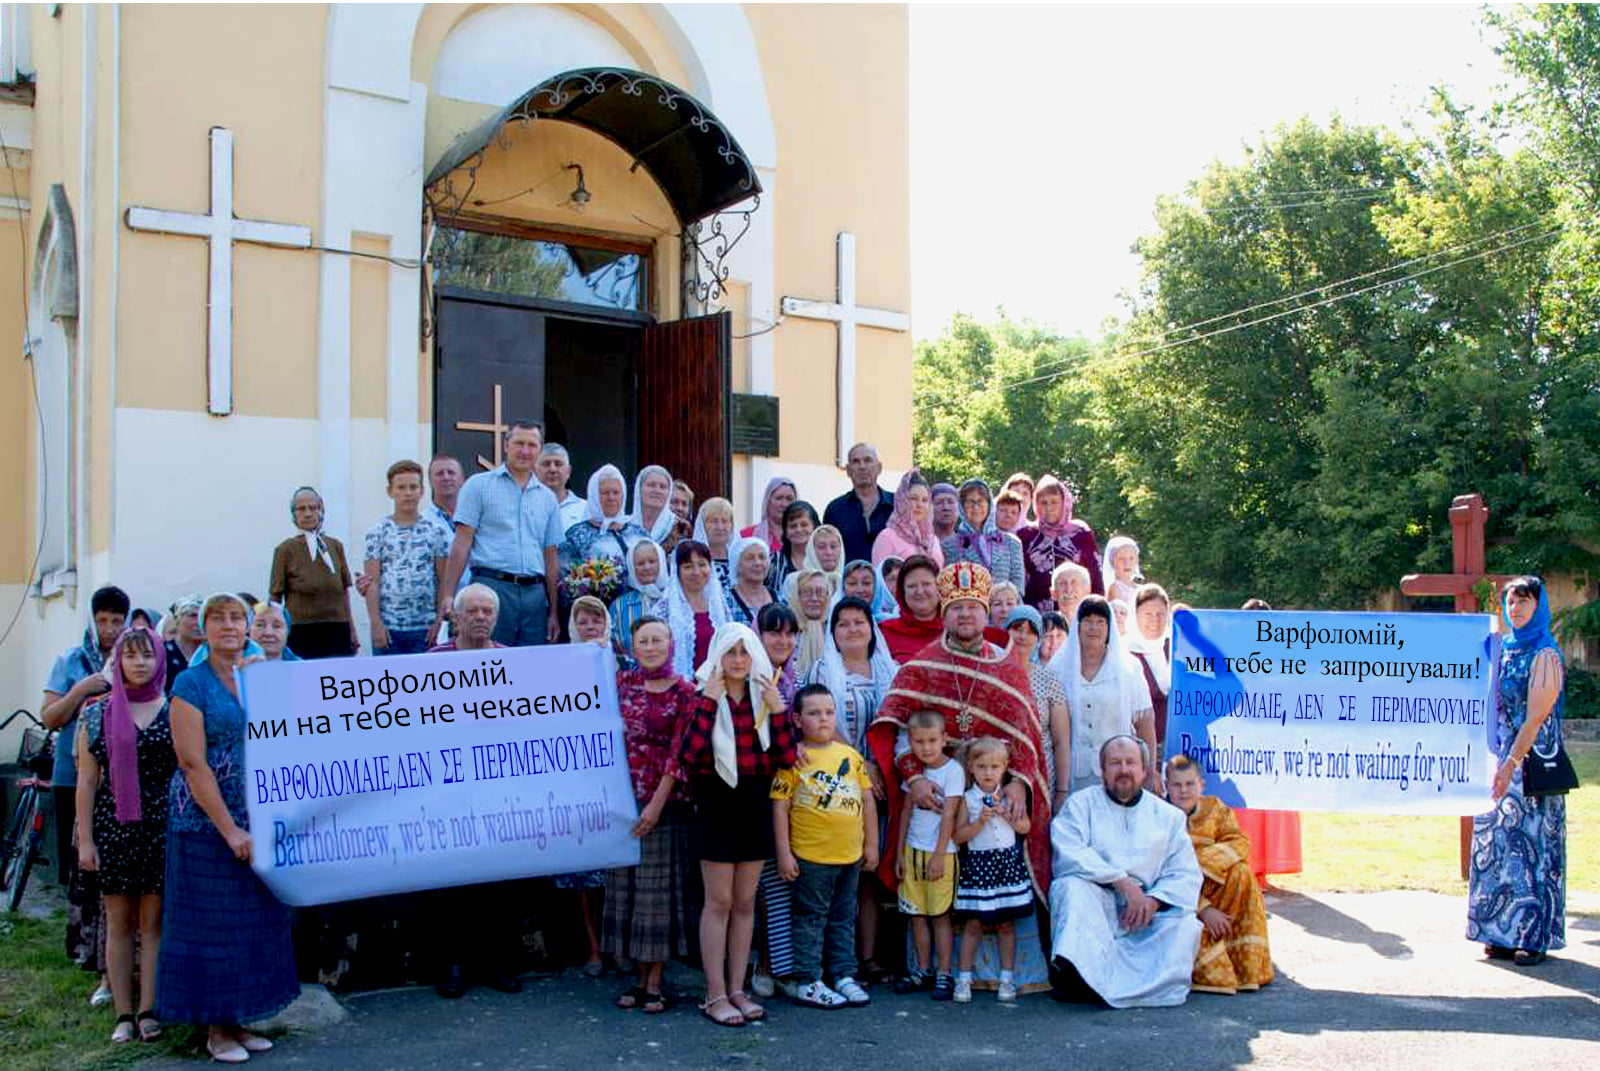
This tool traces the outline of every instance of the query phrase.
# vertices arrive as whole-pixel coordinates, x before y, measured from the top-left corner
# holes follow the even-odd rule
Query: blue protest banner
[[[1183,610],[1174,616],[1173,681],[1166,730],[1166,754],[1184,753],[1201,765],[1207,791],[1233,806],[1273,809],[1467,815],[1489,810],[1493,772],[1494,693],[1499,644],[1488,615]]]
[[[254,868],[282,902],[297,906],[511,878],[636,865],[639,844],[629,833],[639,814],[632,792],[615,689],[615,664],[609,651],[591,644],[436,653],[395,657],[250,664],[240,674],[249,723],[244,753]]]

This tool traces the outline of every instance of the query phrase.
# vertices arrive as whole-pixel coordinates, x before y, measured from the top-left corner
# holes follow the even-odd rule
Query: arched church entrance
[[[654,76],[619,68],[589,68],[553,76],[457,139],[434,166],[425,185],[434,374],[433,435],[436,450],[459,456],[470,473],[500,463],[501,432],[512,419],[530,414],[545,419],[548,439],[566,444],[579,477],[608,461],[634,473],[641,464],[659,463],[690,484],[699,498],[730,493],[731,319],[728,313],[698,314],[727,278],[722,261],[759,201],[757,171],[719,120],[694,98]],[[607,191],[646,181],[652,182],[656,207],[639,201],[625,211],[646,233],[621,233],[594,226],[586,208]],[[502,209],[530,199],[556,208],[533,220]],[[541,142],[553,122],[580,129],[586,142],[565,131],[558,151]]]

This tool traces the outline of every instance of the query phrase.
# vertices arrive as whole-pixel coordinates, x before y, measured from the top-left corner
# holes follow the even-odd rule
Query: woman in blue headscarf
[[[843,585],[842,596],[853,596],[869,604],[874,621],[880,621],[897,615],[898,609],[893,597],[884,585],[879,571],[868,560],[858,559],[846,564],[843,571]]]
[[[1018,606],[1005,618],[1005,629],[1010,634],[1012,649],[1021,655],[1028,670],[1036,711],[1039,717],[1045,770],[1052,794],[1052,814],[1064,802],[1071,789],[1071,720],[1065,690],[1060,680],[1041,657],[1041,642],[1044,630],[1041,613],[1029,606]],[[1057,756],[1061,756],[1068,767],[1064,775],[1058,776]]]
[[[963,561],[974,561],[988,569],[995,582],[1007,581],[1015,585],[1019,592],[1024,589],[1026,579],[1023,550],[1018,537],[997,527],[993,515],[993,495],[987,483],[980,479],[969,479],[959,487],[960,517],[954,534],[943,539],[942,547],[947,564]]]
[[[1541,963],[1549,950],[1564,948],[1565,856],[1565,797],[1561,795],[1528,796],[1523,783],[1523,763],[1532,749],[1549,758],[1562,747],[1564,665],[1559,647],[1551,634],[1548,601],[1542,582],[1534,576],[1516,578],[1504,588],[1495,749],[1500,763],[1493,782],[1494,809],[1474,819],[1469,881],[1467,939],[1483,942],[1489,958],[1513,960],[1520,967]]]

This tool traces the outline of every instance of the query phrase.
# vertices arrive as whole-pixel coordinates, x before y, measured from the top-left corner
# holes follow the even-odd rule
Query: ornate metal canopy
[[[456,140],[428,174],[426,185],[432,187],[461,166],[471,167],[495,141],[497,133],[510,122],[546,119],[572,123],[604,136],[623,149],[648,172],[664,192],[685,232],[698,222],[762,192],[755,169],[732,135],[711,111],[693,97],[652,75],[620,68],[588,68],[566,72],[549,79]]]

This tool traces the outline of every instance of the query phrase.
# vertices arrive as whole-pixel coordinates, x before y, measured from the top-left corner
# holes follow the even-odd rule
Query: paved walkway
[[[1117,1012],[1057,1004],[1040,994],[1007,1009],[981,993],[972,1006],[934,1005],[924,997],[880,996],[871,1008],[824,1013],[770,1001],[768,1022],[739,1030],[713,1027],[688,1002],[657,1018],[613,1009],[611,1001],[624,984],[616,975],[593,981],[575,974],[530,982],[522,994],[511,997],[480,988],[451,1003],[420,987],[345,998],[351,1019],[322,1033],[282,1039],[276,1052],[251,1062],[264,1070],[401,1071],[414,1068],[497,1071],[605,1067],[659,1071],[677,1068],[824,1068],[830,1071],[972,1071],[983,1068],[1128,1068],[1182,1071],[1249,1064],[1269,1068],[1522,1069],[1600,1067],[1600,915],[1568,916],[1568,950],[1539,968],[1524,970],[1482,961],[1478,948],[1462,939],[1464,900],[1426,892],[1270,896],[1277,981],[1259,993],[1232,997],[1196,994],[1184,1008]],[[177,1063],[158,1071],[193,1071],[193,1063]]]

